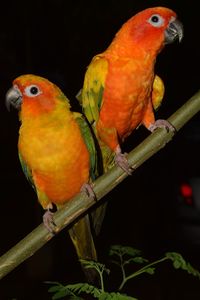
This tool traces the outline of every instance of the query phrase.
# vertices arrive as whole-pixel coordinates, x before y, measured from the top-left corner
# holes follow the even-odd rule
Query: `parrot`
[[[21,123],[19,131],[18,147],[19,159],[24,173],[36,192],[38,200],[42,207],[46,211],[43,216],[43,222],[48,231],[54,233],[55,225],[53,218],[54,205],[59,209],[65,203],[81,191],[86,193],[90,197],[95,198],[95,194],[92,187],[92,183],[97,175],[97,155],[93,136],[88,123],[84,116],[80,113],[71,111],[69,101],[62,91],[54,84],[45,78],[31,74],[26,74],[18,77],[14,80],[12,86],[8,91],[6,95],[6,105],[9,110],[12,105],[19,111],[19,119]],[[79,258],[90,260],[97,260],[97,255],[91,231],[89,215],[82,217],[69,229],[69,233]],[[85,273],[89,281],[93,280],[94,273],[92,269],[86,269],[82,266]]]
[[[142,124],[152,133],[157,127],[163,127],[167,130],[175,131],[175,129],[168,121],[159,119],[155,121],[154,110],[157,110],[161,103],[164,96],[165,88],[162,80],[154,71],[157,56],[165,45],[172,43],[176,40],[181,41],[183,37],[183,25],[178,19],[176,13],[170,9],[165,7],[152,7],[139,12],[122,25],[121,29],[117,33],[107,49],[103,52],[94,56],[87,68],[83,82],[83,87],[77,96],[82,108],[83,112],[92,126],[100,146],[103,163],[103,169],[106,171],[113,166],[113,162],[123,169],[127,173],[131,175],[134,168],[129,166],[127,159],[127,154],[122,152],[121,146],[126,138],[137,128]]]

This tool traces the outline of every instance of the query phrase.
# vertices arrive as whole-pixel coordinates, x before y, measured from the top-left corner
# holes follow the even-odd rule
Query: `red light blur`
[[[186,204],[188,205],[192,205],[193,203],[193,197],[192,197],[193,195],[192,188],[189,184],[185,183],[181,185],[180,188],[181,195],[183,196]]]
[[[180,189],[182,196],[187,197],[192,197],[192,189],[190,185],[188,184],[182,184],[180,188]]]

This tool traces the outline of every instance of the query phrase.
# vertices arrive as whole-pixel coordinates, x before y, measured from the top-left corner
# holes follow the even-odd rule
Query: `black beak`
[[[15,87],[11,87],[13,88],[10,88],[6,94],[6,98],[5,103],[8,110],[9,111],[10,111],[10,107],[12,106],[18,110],[20,110],[22,101],[22,95],[20,91]]]
[[[183,27],[182,23],[177,19],[175,19],[171,21],[165,31],[165,44],[169,44],[173,42],[178,39],[178,40],[180,43],[183,38],[184,34]]]

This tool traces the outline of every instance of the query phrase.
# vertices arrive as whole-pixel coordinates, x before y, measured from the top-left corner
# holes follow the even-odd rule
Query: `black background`
[[[24,1],[5,1],[0,11],[0,114],[1,146],[0,181],[1,187],[0,250],[2,254],[14,245],[41,222],[42,210],[37,202],[34,192],[25,179],[18,160],[17,145],[19,122],[15,111],[7,112],[4,102],[6,92],[11,85],[14,78],[22,74],[31,73],[46,77],[60,86],[70,100],[73,108],[78,110],[75,97],[82,85],[85,69],[94,55],[103,51],[110,43],[114,35],[125,21],[137,12],[151,6],[166,6],[176,11],[184,26],[185,35],[182,43],[167,46],[157,59],[156,71],[164,80],[166,89],[165,100],[156,117],[167,118],[197,91],[200,85],[200,62],[199,58],[200,46],[199,38],[200,33],[198,1],[139,1],[123,0],[91,1],[52,0],[46,1],[38,0]],[[200,171],[199,156],[199,147],[200,122],[198,114],[176,136],[171,143],[149,160],[107,196],[109,204],[104,224],[97,242],[100,259],[105,260],[109,245],[120,244],[140,248],[149,259],[157,259],[167,251],[179,251],[200,270],[199,249],[176,241],[176,194],[179,183],[187,177],[199,175]],[[64,230],[33,256],[4,278],[0,284],[0,299],[50,299],[44,280],[55,280],[67,283],[83,280],[72,244]],[[159,300],[188,299],[192,300],[200,298],[200,283],[196,278],[173,269],[170,264],[162,264],[153,278],[147,275],[137,279],[127,286],[126,292],[142,300],[149,299]],[[129,151],[149,134],[146,129],[140,128],[125,143],[124,150]]]

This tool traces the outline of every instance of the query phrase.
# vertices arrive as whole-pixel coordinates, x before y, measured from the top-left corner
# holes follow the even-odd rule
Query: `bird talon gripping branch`
[[[88,197],[94,199],[92,200],[96,200],[96,196],[93,189],[92,185],[88,183],[84,183],[82,187],[81,188],[81,192],[87,193],[86,194]]]
[[[174,133],[174,134],[176,133],[176,129],[171,123],[166,120],[162,119],[159,119],[155,121],[154,124],[150,125],[148,129],[152,132],[158,128],[162,128],[166,129],[167,132],[171,132],[170,131]]]
[[[43,221],[44,225],[49,232],[53,234],[57,233],[56,232],[56,225],[53,218],[54,213],[49,210],[46,210],[46,211],[43,216]]]
[[[115,157],[115,161],[116,165],[117,165],[125,172],[129,175],[132,175],[132,173],[134,170],[134,168],[130,167],[129,163],[127,159],[127,153],[122,153],[120,148],[118,146],[117,148]]]

